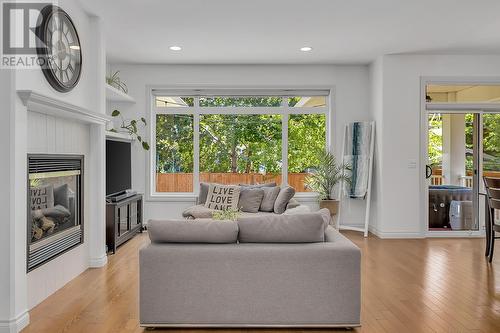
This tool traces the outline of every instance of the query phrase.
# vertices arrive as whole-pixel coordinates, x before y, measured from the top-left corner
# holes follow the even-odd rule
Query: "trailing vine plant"
[[[128,93],[128,89],[127,85],[123,82],[122,83],[121,79],[119,75],[120,72],[119,71],[115,71],[112,75],[106,77],[106,81],[109,85],[114,87],[122,91],[126,94]]]
[[[148,124],[143,116],[138,120],[133,119],[129,121],[124,119],[119,110],[114,110],[111,115],[113,117],[121,117],[121,122],[120,129],[139,141],[141,143],[143,150],[149,150],[150,146],[148,142],[144,141],[139,132],[139,126],[144,127]],[[109,131],[112,132],[119,132],[114,128]]]

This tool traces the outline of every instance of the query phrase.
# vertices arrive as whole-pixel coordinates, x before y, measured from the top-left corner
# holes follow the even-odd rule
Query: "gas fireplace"
[[[83,155],[40,155],[28,154],[28,199],[27,272],[32,270],[63,253],[83,243],[83,217],[82,213],[83,201]]]

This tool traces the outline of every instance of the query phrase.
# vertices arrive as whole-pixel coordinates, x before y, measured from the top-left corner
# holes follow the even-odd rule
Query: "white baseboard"
[[[29,322],[29,314],[27,310],[26,310],[17,317],[7,321],[0,321],[0,333],[17,333],[19,332],[27,326],[28,326]]]
[[[483,230],[479,231],[437,231],[427,232],[426,237],[429,238],[484,238],[485,236],[485,232],[486,231]]]
[[[102,267],[106,265],[108,260],[106,254],[104,254],[104,255],[98,258],[90,258],[89,261],[89,267],[92,268],[97,268]]]
[[[387,232],[381,231],[373,226],[369,226],[369,232],[373,234],[382,239],[409,239],[407,238],[414,239],[421,239],[426,237],[419,232],[391,232],[393,231]]]

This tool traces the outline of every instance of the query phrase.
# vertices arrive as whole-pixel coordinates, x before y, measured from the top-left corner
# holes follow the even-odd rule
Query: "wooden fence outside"
[[[260,183],[275,182],[279,185],[282,183],[281,174],[266,175],[255,173],[200,173],[200,182],[210,182],[222,184],[255,184]],[[193,173],[157,173],[156,178],[156,192],[193,192]],[[303,183],[308,173],[288,173],[288,181],[289,185],[295,188],[297,192],[309,192]]]
[[[266,175],[255,173],[200,173],[200,181],[205,182],[210,182],[222,184],[253,184],[271,182],[275,182],[281,185],[281,174]],[[156,184],[156,192],[193,192],[193,173],[157,173]],[[303,183],[308,173],[288,173],[288,181],[289,185],[295,188],[297,192],[310,192]],[[434,169],[431,184],[434,185],[442,185],[442,173],[440,169]],[[490,177],[496,177],[500,178],[500,172],[488,171],[483,174]]]

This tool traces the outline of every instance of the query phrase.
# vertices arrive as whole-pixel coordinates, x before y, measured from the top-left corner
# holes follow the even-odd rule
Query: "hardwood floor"
[[[484,258],[484,239],[381,240],[375,237],[364,239],[359,233],[348,232],[344,233],[362,249],[362,327],[352,331],[360,332],[500,332],[500,249],[491,266]],[[45,332],[49,333],[62,332],[144,332],[138,325],[138,249],[149,242],[147,234],[142,234],[120,247],[115,255],[110,256],[108,266],[98,269],[89,269],[30,311],[31,323],[23,332]],[[274,330],[237,329],[239,330],[222,330],[227,333],[256,331],[269,333],[273,331],[286,332],[303,332],[303,329],[290,330],[286,329]],[[168,331],[202,332],[218,330],[172,330]],[[316,329],[312,331],[334,331]]]

